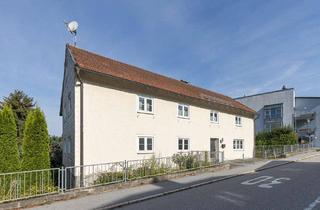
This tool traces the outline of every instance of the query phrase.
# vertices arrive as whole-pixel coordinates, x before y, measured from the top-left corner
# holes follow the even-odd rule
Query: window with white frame
[[[138,96],[138,112],[151,113],[153,113],[153,98],[142,96]]]
[[[244,145],[244,140],[242,139],[234,139],[233,142],[233,149],[236,150],[243,150],[244,146],[243,143]]]
[[[154,145],[154,138],[151,136],[139,136],[138,139],[138,152],[141,153],[153,153]]]
[[[179,104],[178,105],[178,117],[187,118],[189,118],[189,105]]]
[[[178,138],[178,151],[189,151],[190,146],[190,142],[189,139],[185,138]]]
[[[242,125],[242,118],[238,116],[235,116],[235,125],[240,126]]]
[[[210,121],[214,123],[218,123],[219,121],[219,113],[215,111],[210,111]]]

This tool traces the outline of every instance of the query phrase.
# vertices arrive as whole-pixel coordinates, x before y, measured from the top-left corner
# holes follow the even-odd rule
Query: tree
[[[8,106],[4,106],[2,111],[0,113],[0,173],[13,172],[18,171],[20,168],[20,164],[18,147],[17,140],[17,133],[15,121],[14,114],[10,107]]]
[[[50,151],[51,167],[54,168],[58,168],[62,166],[62,145],[61,147],[62,141],[62,137],[54,136],[50,136]]]
[[[19,90],[15,90],[12,94],[11,92],[8,97],[4,97],[2,102],[0,102],[0,106],[1,110],[5,105],[10,106],[14,114],[15,119],[16,123],[17,131],[18,142],[19,150],[21,150],[21,146],[23,137],[23,133],[24,123],[26,119],[28,112],[34,109],[35,104],[33,98],[26,95],[23,91]]]
[[[27,117],[25,124],[24,134],[22,148],[22,170],[30,170],[45,169],[50,168],[49,140],[49,138],[46,120],[44,115],[40,108],[36,108],[36,109],[30,112]]]

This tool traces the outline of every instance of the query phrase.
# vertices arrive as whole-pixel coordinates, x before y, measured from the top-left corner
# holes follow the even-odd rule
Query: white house
[[[224,151],[224,159],[253,158],[254,138],[254,121],[255,111],[229,97],[191,85],[184,81],[177,80],[148,71],[68,45],[66,45],[65,62],[60,114],[63,118],[63,162],[65,166],[80,165],[146,158],[152,155],[159,156],[169,156],[181,151]]]

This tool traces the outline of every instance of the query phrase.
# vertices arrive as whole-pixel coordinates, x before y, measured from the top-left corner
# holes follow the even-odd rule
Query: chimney
[[[179,80],[182,82],[186,84],[189,84],[189,82],[184,80]]]

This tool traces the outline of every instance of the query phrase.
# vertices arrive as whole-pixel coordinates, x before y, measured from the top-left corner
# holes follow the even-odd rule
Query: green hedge
[[[256,145],[290,145],[297,144],[298,141],[297,136],[292,127],[283,127],[281,128],[276,128],[270,131],[265,131],[257,134],[256,137]]]

